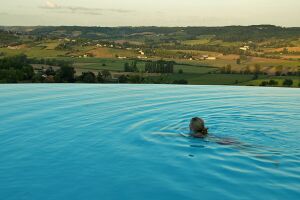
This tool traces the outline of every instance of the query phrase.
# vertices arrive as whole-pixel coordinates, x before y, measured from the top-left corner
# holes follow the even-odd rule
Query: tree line
[[[165,74],[174,73],[174,66],[175,62],[173,61],[166,61],[161,60],[157,61],[149,61],[145,62],[145,72],[150,73],[160,73]],[[137,66],[137,61],[134,61],[129,64],[128,62],[124,63],[124,72],[138,72],[140,71],[138,67]]]
[[[0,59],[0,82],[5,83],[10,83],[25,82],[30,81],[33,79],[34,75],[34,70],[32,66],[30,65],[29,61],[25,55],[17,55],[19,56],[7,57]]]
[[[93,72],[84,72],[80,75],[76,75],[76,72],[73,66],[73,63],[61,60],[49,59],[29,59],[26,55],[22,54],[17,56],[7,57],[0,59],[0,83],[133,83],[174,84],[188,84],[187,80],[179,80],[171,81],[164,77],[146,77],[139,75],[121,75],[117,78],[113,78],[109,70],[102,70],[96,74]],[[165,72],[171,72],[170,67],[171,62],[159,61],[157,66],[161,66],[156,70],[158,74],[159,73]],[[137,64],[135,60],[130,64],[124,66],[127,67],[131,67],[134,68],[127,71],[137,71]],[[32,64],[41,64],[47,66],[42,66],[35,69],[32,66]]]
[[[166,35],[169,37],[175,33],[180,32],[183,39],[194,39],[201,35],[213,35],[217,40],[221,40],[229,42],[242,41],[258,41],[256,42],[262,41],[268,38],[287,39],[294,38],[298,38],[300,34],[300,28],[288,28],[270,25],[255,25],[251,26],[237,26],[215,27],[114,27],[90,27],[70,26],[48,27],[47,26],[35,27],[29,32],[26,34],[37,36],[57,36],[61,37],[72,36],[74,32],[81,32],[80,38],[97,39],[101,39],[128,38],[136,37],[135,38],[141,37],[142,33],[153,33],[153,35]]]
[[[279,85],[278,81],[274,80],[269,80],[271,81],[262,81],[260,85],[261,86],[274,86],[272,87],[277,86]],[[283,86],[286,87],[292,87],[294,83],[295,82],[291,79],[284,79],[282,83]],[[298,86],[300,87],[300,82]]]
[[[137,61],[132,61],[131,64],[130,64],[126,62],[124,65],[124,72],[139,72],[139,69],[137,67]]]
[[[166,61],[161,60],[157,61],[149,61],[145,63],[145,72],[152,73],[174,73],[174,61]]]

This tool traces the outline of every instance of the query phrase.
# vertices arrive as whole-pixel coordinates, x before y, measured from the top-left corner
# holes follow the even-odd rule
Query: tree
[[[131,64],[131,65],[133,72],[139,72],[139,69],[137,67],[137,62],[135,59]]]
[[[130,65],[128,63],[124,63],[124,71],[127,72],[138,72],[139,71],[137,67],[137,61],[133,61]]]
[[[132,83],[143,83],[144,82],[144,78],[138,75],[134,75],[129,77],[129,82]]]
[[[160,60],[158,61],[154,61],[156,62],[150,61],[152,62],[146,62],[145,65],[145,71],[149,73],[174,73],[174,62],[172,61],[166,61]]]
[[[106,70],[103,70],[101,73],[104,79],[108,79],[111,78],[111,74],[110,71]]]
[[[260,85],[261,86],[267,86],[268,84],[268,82],[266,81],[262,81]]]
[[[24,66],[22,70],[22,74],[24,75],[22,75],[24,80],[31,80],[33,78],[34,74],[34,70],[32,66]]]
[[[57,71],[55,76],[54,78],[56,82],[64,82],[73,83],[75,80],[75,74],[76,72],[73,67],[64,66],[62,67]]]
[[[183,74],[183,70],[181,69],[179,69],[178,72],[179,74]]]
[[[252,80],[254,80],[258,79],[258,74],[254,74],[252,78]]]
[[[121,83],[127,83],[128,81],[128,77],[126,75],[122,75],[118,78],[120,84]]]
[[[17,70],[13,69],[9,69],[7,70],[3,70],[2,72],[0,71],[3,77],[0,78],[6,81],[3,82],[10,83],[17,83],[18,79],[17,72]]]
[[[78,77],[78,81],[85,83],[96,83],[96,77],[94,73],[92,72],[82,72],[82,75]]]
[[[270,86],[274,86],[278,85],[278,82],[274,80],[270,80],[269,83]]]
[[[124,72],[130,72],[130,68],[128,63],[126,63],[128,62],[124,63]]]
[[[33,75],[34,77],[34,72],[33,67],[29,64],[29,60],[26,55],[22,54],[10,57],[6,57],[2,59],[0,59],[0,78],[1,82],[16,83],[22,81],[32,81]]]
[[[291,87],[293,84],[293,80],[289,79],[285,79],[283,82],[283,86]]]
[[[39,72],[37,73],[33,76],[32,82],[37,83],[43,83],[45,79],[46,78],[44,78],[42,73]]]
[[[258,74],[256,75],[260,74],[261,70],[261,66],[259,64],[255,64],[255,74]]]
[[[241,63],[241,59],[237,59],[236,62],[239,66]]]
[[[226,73],[230,74],[231,72],[232,74],[232,66],[230,64],[226,66]]]
[[[104,83],[105,81],[102,74],[100,73],[102,72],[98,72],[97,79],[98,83]]]
[[[179,80],[177,80],[173,81],[173,84],[184,84],[182,85],[188,84],[188,81],[183,79]]]
[[[47,68],[45,74],[48,76],[53,75],[54,76],[56,74],[53,68],[50,66],[51,67]]]
[[[278,65],[280,66],[276,66],[276,73],[275,71],[276,76],[281,76],[282,75],[283,67],[282,65]]]

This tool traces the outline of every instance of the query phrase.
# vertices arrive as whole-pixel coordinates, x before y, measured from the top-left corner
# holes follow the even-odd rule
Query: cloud
[[[115,9],[107,9],[95,8],[76,6],[63,6],[56,3],[52,1],[48,0],[47,0],[44,6],[40,6],[40,8],[44,9],[53,10],[59,12],[68,12],[76,14],[80,14],[95,15],[101,15],[105,12],[124,13],[128,13],[132,12],[131,10]]]
[[[44,7],[51,9],[59,8],[58,4],[57,4],[54,2],[47,0],[46,2],[46,6]]]

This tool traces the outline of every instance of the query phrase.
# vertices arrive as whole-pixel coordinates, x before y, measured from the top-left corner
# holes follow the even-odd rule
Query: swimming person
[[[208,128],[205,127],[205,123],[204,120],[198,117],[195,117],[191,119],[189,127],[190,127],[191,136],[197,138],[205,138],[208,134]]]
[[[221,138],[211,135],[208,138],[208,128],[205,127],[205,123],[204,120],[198,117],[195,117],[191,119],[189,127],[190,127],[190,136],[196,138],[206,138],[210,141],[215,142],[222,145],[234,145],[239,144],[239,143],[232,139],[228,138]]]
[[[256,150],[260,149],[265,147],[254,146],[247,144],[243,143],[232,138],[215,136],[214,134],[208,134],[208,128],[205,127],[205,121],[199,117],[195,117],[191,119],[189,127],[190,129],[190,133],[189,135],[181,134],[182,136],[187,137],[197,138],[205,140],[206,142],[210,142],[225,146],[229,146],[240,151],[242,151],[246,153],[251,156],[253,156],[257,158],[265,160],[270,161],[276,165],[277,167],[280,163],[276,160],[273,160],[269,155],[265,155]],[[196,143],[198,144],[191,144],[190,146],[192,147],[203,148],[203,145]],[[194,155],[190,154],[189,157],[194,157]]]
[[[190,136],[196,138],[206,138],[207,140],[208,141],[217,143],[221,145],[238,145],[245,146],[245,145],[241,143],[230,138],[223,138],[215,136],[212,135],[208,136],[208,128],[205,127],[205,123],[204,120],[198,117],[195,117],[191,119],[189,127],[190,127]]]
[[[208,128],[205,127],[205,121],[202,119],[198,117],[195,117],[191,119],[189,127],[190,129],[190,137],[206,139],[206,141],[213,142],[214,142],[221,145],[230,145],[242,147],[249,147],[249,145],[246,145],[231,138],[225,138],[212,135],[208,135]]]

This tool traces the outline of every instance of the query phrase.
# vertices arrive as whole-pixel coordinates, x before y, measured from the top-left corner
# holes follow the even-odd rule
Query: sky
[[[0,25],[7,26],[20,26],[49,25],[53,26],[62,25],[95,26],[213,26],[246,25],[269,24],[290,27],[300,27],[300,0],[0,0]]]

